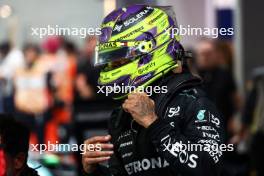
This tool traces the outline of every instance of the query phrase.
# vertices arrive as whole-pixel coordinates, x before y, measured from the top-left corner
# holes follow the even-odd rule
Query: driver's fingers
[[[106,161],[110,159],[110,157],[100,157],[96,158],[83,158],[84,162],[87,164],[95,164]]]
[[[111,151],[95,151],[91,152],[85,152],[87,153],[83,154],[85,158],[86,157],[90,158],[91,156],[91,158],[102,157],[106,157],[110,156],[115,152]]]
[[[85,144],[94,144],[100,142],[109,142],[111,138],[111,136],[109,135],[105,135],[107,136],[97,136],[90,138],[85,141]]]

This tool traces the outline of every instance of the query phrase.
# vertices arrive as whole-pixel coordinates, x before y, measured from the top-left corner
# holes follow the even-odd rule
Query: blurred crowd
[[[78,48],[74,42],[64,38],[55,36],[46,39],[42,44],[28,43],[24,44],[22,50],[15,48],[10,42],[0,42],[0,112],[13,113],[17,120],[28,126],[32,134],[30,138],[30,143],[41,143],[54,142],[68,143],[71,136],[78,136],[76,130],[72,130],[74,125],[73,121],[80,106],[89,106],[89,102],[97,101],[99,99],[105,99],[96,94],[97,80],[99,72],[92,65],[92,60],[96,44],[96,36],[91,36],[86,39],[82,48]],[[236,151],[232,152],[227,152],[224,160],[223,175],[228,176],[237,176],[248,175],[255,172],[259,173],[263,173],[263,169],[259,165],[263,159],[257,154],[256,149],[263,153],[258,146],[263,146],[263,134],[256,126],[255,108],[252,104],[259,102],[258,93],[258,84],[253,81],[259,80],[259,71],[256,79],[252,79],[248,91],[248,96],[242,96],[239,92],[233,73],[233,50],[231,42],[208,39],[201,39],[193,49],[194,56],[191,62],[191,69],[193,73],[198,75],[204,79],[204,87],[210,98],[217,106],[219,110],[223,115],[226,138],[225,143],[234,143]],[[254,126],[255,131],[250,130]],[[254,142],[248,142],[250,138]],[[258,117],[262,116],[260,111]],[[80,143],[83,138],[78,140]],[[264,109],[259,106],[258,109]],[[264,120],[260,121],[264,124]]]
[[[85,42],[83,50],[78,51],[75,44],[68,40],[60,37],[50,37],[40,45],[32,43],[27,43],[23,46],[22,51],[13,47],[11,43],[7,42],[1,43],[0,48],[1,57],[0,62],[0,111],[10,113],[15,113],[18,120],[29,126],[32,131],[34,131],[39,143],[44,143],[46,139],[53,142],[59,141],[60,133],[56,133],[58,124],[69,124],[71,120],[72,112],[74,101],[78,101],[79,98],[92,98],[94,95],[94,85],[96,88],[96,73],[91,73],[94,71],[90,62],[96,43],[96,37],[89,37]],[[94,76],[86,76],[87,73]]]

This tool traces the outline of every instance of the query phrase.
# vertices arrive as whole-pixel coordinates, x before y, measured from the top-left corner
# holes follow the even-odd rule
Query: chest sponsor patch
[[[125,168],[128,174],[128,175],[137,174],[143,171],[146,171],[158,168],[165,168],[169,166],[169,164],[166,160],[161,158],[162,157],[157,157],[159,158],[144,158],[144,159],[131,162],[132,163],[125,164]]]
[[[168,109],[167,109],[165,117],[173,118],[174,117],[179,116],[181,111],[181,107],[179,106],[175,107],[168,107]]]

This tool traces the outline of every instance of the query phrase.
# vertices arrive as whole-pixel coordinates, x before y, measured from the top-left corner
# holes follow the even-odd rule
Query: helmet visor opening
[[[121,59],[117,59],[111,62],[110,62],[103,67],[103,70],[106,71],[110,71],[114,69],[118,68],[131,62],[131,60],[126,58],[119,58]]]
[[[121,48],[120,48],[112,50],[100,52],[96,52],[94,60],[94,66],[102,66],[107,64],[116,60],[120,60],[122,58],[127,58],[127,57],[129,54],[129,48],[127,47],[123,47]]]
[[[113,61],[117,59],[122,58],[132,59],[138,56],[140,56],[148,53],[152,50],[154,45],[155,45],[153,40],[144,40],[140,41],[113,41],[102,43],[96,46],[95,56],[94,61],[94,65],[97,66],[103,65]]]
[[[99,47],[97,45],[97,48],[95,52],[94,63],[94,65],[95,67],[99,66],[103,66],[109,63],[111,63],[117,60],[122,60],[126,59],[132,61],[135,57],[143,55],[144,53],[137,49],[139,48],[135,47],[132,47],[124,46],[116,48],[104,50],[100,51]]]

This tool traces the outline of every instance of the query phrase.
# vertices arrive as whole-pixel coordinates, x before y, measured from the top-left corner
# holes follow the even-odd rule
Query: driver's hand
[[[131,114],[132,118],[139,124],[146,128],[150,126],[157,118],[157,116],[155,112],[155,102],[151,99],[150,99],[146,93],[134,92],[135,93],[131,93],[122,105],[123,109],[127,112]]]
[[[88,174],[93,172],[96,168],[96,164],[98,164],[106,161],[110,159],[110,157],[113,153],[113,144],[109,144],[111,137],[112,136],[108,135],[106,136],[98,136],[92,137],[88,139],[83,143],[87,145],[89,145],[94,144],[92,145],[101,144],[102,151],[85,151],[87,152],[82,155],[82,162],[84,170]]]

